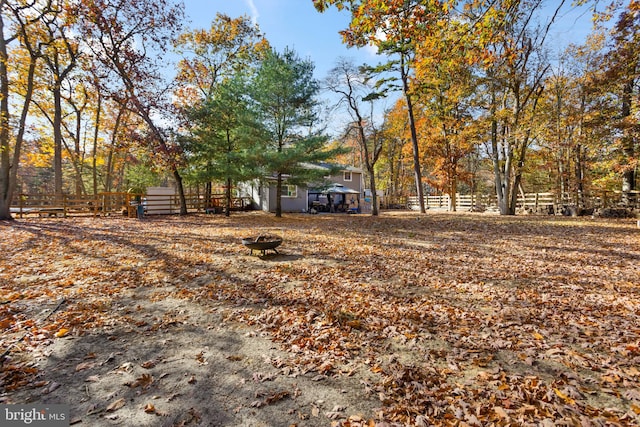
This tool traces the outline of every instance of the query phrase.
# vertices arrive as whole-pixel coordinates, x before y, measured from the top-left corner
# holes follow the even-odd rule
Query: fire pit
[[[259,235],[259,236],[243,238],[242,240],[242,244],[250,249],[252,255],[254,250],[260,251],[263,256],[265,255],[267,250],[271,250],[278,254],[278,252],[276,249],[283,241],[280,236],[270,235]]]

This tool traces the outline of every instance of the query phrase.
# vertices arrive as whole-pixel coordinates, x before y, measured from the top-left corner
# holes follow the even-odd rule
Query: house
[[[363,170],[350,166],[340,166],[340,172],[334,175],[329,174],[334,165],[323,163],[321,164],[309,164],[304,166],[315,169],[325,169],[327,173],[326,179],[329,185],[317,186],[312,183],[302,186],[288,184],[285,176],[283,180],[281,206],[283,212],[361,212],[361,202],[364,196]],[[269,179],[264,183],[255,182],[241,186],[242,192],[253,200],[256,208],[264,211],[275,212],[276,208],[276,184],[275,179]]]

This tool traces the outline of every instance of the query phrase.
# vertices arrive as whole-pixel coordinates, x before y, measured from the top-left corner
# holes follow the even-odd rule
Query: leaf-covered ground
[[[91,425],[340,426],[640,425],[640,231],[635,222],[551,217],[502,217],[486,215],[396,213],[374,217],[355,215],[287,215],[281,219],[262,213],[241,213],[228,218],[217,216],[160,217],[140,221],[121,218],[29,219],[0,224],[0,350],[5,354],[0,373],[0,403],[69,403],[74,424]],[[278,234],[284,238],[279,255],[251,256],[239,239],[260,234]]]

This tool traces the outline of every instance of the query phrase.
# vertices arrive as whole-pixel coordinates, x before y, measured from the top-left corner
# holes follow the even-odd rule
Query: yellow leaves
[[[537,340],[544,340],[544,336],[541,334],[537,332],[533,332],[535,333],[532,333],[532,336]]]
[[[376,364],[369,370],[374,373],[383,373],[384,371],[382,367],[381,366]]]
[[[261,34],[258,26],[252,22],[248,16],[233,18],[219,12],[208,30],[195,30],[183,34],[179,37],[177,45],[184,54],[178,66],[180,70],[178,78],[185,86],[189,86],[199,89],[195,92],[183,92],[179,94],[178,105],[187,106],[190,101],[210,95],[211,89],[220,83],[220,79],[247,65],[253,58],[262,54],[269,44]]]
[[[554,388],[554,391],[557,396],[561,398],[564,402],[568,404],[575,405],[575,400],[571,398],[556,388]]]
[[[69,330],[65,328],[61,328],[61,329],[57,331],[54,335],[58,338],[61,338],[65,336],[69,333]]]
[[[615,385],[621,381],[621,377],[616,374],[610,374],[608,375],[602,375],[601,378],[602,382],[611,386]]]
[[[632,366],[624,369],[625,374],[626,374],[632,377],[640,377],[640,370],[639,370],[635,367]]]

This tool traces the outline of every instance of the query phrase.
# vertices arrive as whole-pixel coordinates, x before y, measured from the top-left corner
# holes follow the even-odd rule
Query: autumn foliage
[[[242,387],[292,377],[330,384],[353,378],[353,391],[360,399],[377,401],[378,410],[352,415],[348,409],[320,412],[317,407],[295,408],[304,396],[286,389],[256,394],[255,400],[235,408],[235,415],[292,406],[291,419],[281,410],[286,425],[440,425],[637,425],[640,421],[640,338],[639,321],[640,233],[634,221],[617,221],[440,214],[386,213],[379,217],[290,215],[280,219],[261,213],[246,213],[229,219],[215,216],[168,217],[136,221],[123,219],[19,220],[3,226],[0,248],[0,323],[3,358],[0,378],[4,402],[27,398],[59,398],[75,387],[91,387],[105,375],[121,378],[106,401],[87,399],[72,409],[72,415],[90,425],[134,407],[150,423],[159,416],[173,416],[181,404],[184,426],[202,419],[202,410],[162,387],[172,378],[182,379],[181,392],[204,378],[167,370],[169,355],[162,356],[162,345],[170,345],[173,334],[189,332],[190,316],[199,311],[223,312],[223,329],[239,323],[270,338],[285,354],[271,361],[273,374],[253,374]],[[65,382],[52,383],[49,365],[50,349],[93,342],[104,333],[116,345],[126,338],[157,349],[155,358],[138,361],[135,375],[117,362],[104,374],[104,358],[94,349],[67,364]],[[279,255],[251,256],[239,239],[258,233],[278,234],[284,238]],[[193,364],[206,364],[207,352],[190,355]],[[182,310],[166,308],[169,301],[186,308]],[[232,353],[226,359],[240,361],[243,357]]]

